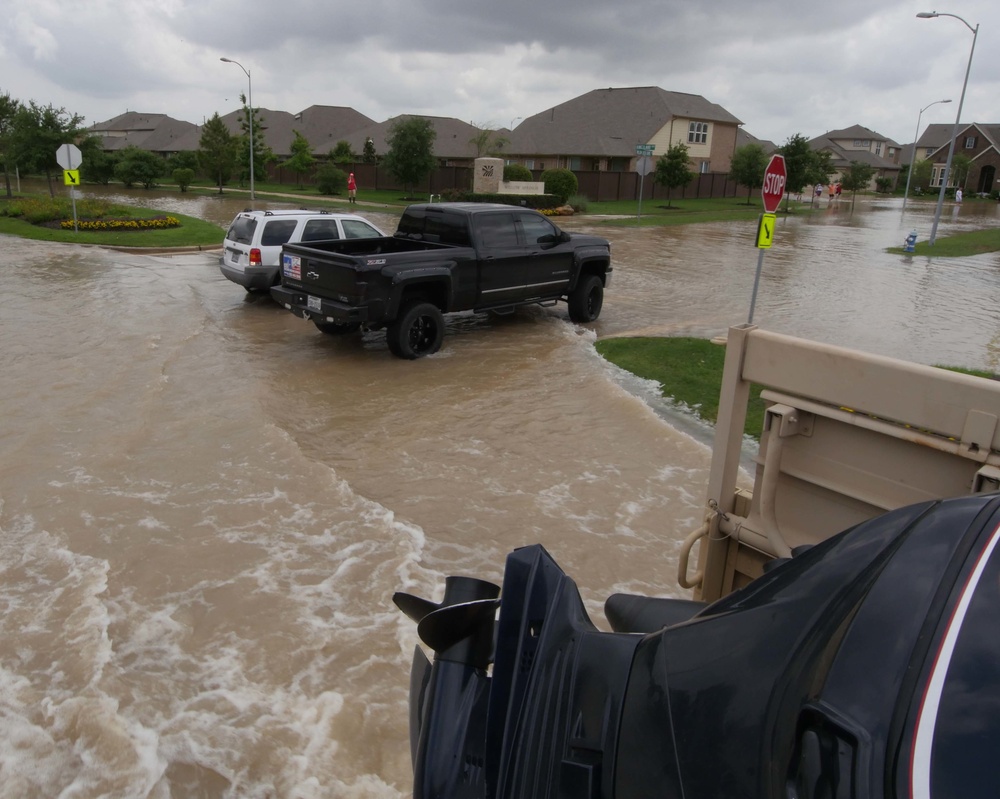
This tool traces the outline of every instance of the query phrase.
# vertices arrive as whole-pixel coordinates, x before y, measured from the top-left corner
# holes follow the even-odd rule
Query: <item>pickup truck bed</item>
[[[442,342],[445,312],[507,310],[529,303],[546,304],[567,300],[571,319],[581,323],[594,321],[599,314],[612,269],[608,241],[596,237],[565,233],[540,214],[529,209],[490,204],[439,204],[413,205],[405,211],[394,237],[329,241],[284,246],[281,285],[272,289],[272,297],[290,311],[311,321],[327,334],[349,333],[361,327],[387,330],[387,345],[396,356],[414,359],[435,352]]]

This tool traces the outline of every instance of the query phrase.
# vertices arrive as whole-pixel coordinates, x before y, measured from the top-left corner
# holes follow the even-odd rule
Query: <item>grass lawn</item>
[[[116,231],[90,231],[54,228],[28,222],[23,218],[4,215],[10,207],[25,201],[26,195],[10,200],[0,198],[0,233],[43,241],[111,246],[161,248],[199,246],[221,246],[224,232],[220,226],[194,217],[144,208],[113,206],[105,209],[108,218],[125,218],[137,220],[165,216],[176,218],[181,224],[177,227],[159,229]],[[38,195],[40,202],[57,208],[65,204],[62,218],[73,220],[69,201],[53,200],[46,195]],[[86,219],[86,203],[78,203],[78,220]]]
[[[597,351],[610,362],[638,376],[659,383],[662,395],[688,408],[700,418],[714,424],[717,418],[719,397],[725,353],[725,347],[703,339],[678,337],[636,337],[632,338],[610,338],[596,342]],[[744,432],[759,441],[764,415],[764,403],[759,397],[761,386],[753,385]]]
[[[676,337],[605,338],[595,344],[597,351],[610,362],[638,376],[659,383],[662,395],[691,409],[699,418],[714,424],[718,413],[718,404],[726,347],[703,339]],[[744,432],[759,441],[764,417],[764,404],[760,397],[761,386],[753,383]],[[943,366],[953,371],[991,379],[1000,379],[1000,376],[985,371]]]
[[[1000,251],[1000,229],[992,228],[956,234],[951,236],[937,238],[933,246],[927,241],[917,241],[914,253],[907,253],[903,247],[888,248],[888,252],[897,254],[910,255],[921,255],[943,257],[960,257]]]

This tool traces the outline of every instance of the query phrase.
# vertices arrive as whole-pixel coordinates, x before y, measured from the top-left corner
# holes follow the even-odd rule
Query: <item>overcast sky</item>
[[[995,0],[939,0],[936,7],[919,0],[841,0],[827,4],[797,0],[511,0],[313,0],[30,0],[6,0],[0,43],[0,93],[79,113],[90,125],[129,111],[162,113],[201,125],[211,114],[234,111],[249,82],[237,66],[218,61],[223,56],[239,61],[251,74],[254,106],[296,113],[311,105],[349,106],[379,122],[402,113],[455,117],[478,125],[505,126],[596,88],[646,86],[701,95],[738,117],[750,134],[782,144],[796,132],[811,137],[859,123],[902,144],[912,142],[920,109],[939,99],[954,101],[927,109],[920,123],[954,122],[973,36],[968,27],[956,18],[917,19],[919,10],[956,14],[980,29],[961,120],[1000,124],[1000,3]]]

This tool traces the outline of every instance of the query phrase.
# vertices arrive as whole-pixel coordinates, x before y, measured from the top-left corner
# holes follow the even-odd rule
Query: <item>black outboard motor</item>
[[[612,794],[613,756],[629,670],[640,636],[602,633],[590,622],[576,587],[540,545],[518,549],[507,557],[501,604],[494,585],[469,578],[447,577],[445,597],[440,605],[397,592],[393,602],[417,622],[420,639],[436,653],[432,666],[417,647],[411,675],[410,717],[415,799],[514,796],[551,796],[595,797]],[[500,605],[492,674],[488,676],[495,610]]]
[[[977,495],[953,500],[929,501],[888,512],[782,560],[748,585],[709,605],[691,600],[615,595],[604,604],[614,633],[600,633],[590,621],[576,587],[541,546],[524,547],[508,555],[502,588],[471,578],[449,577],[441,605],[398,593],[394,602],[418,623],[419,638],[435,652],[433,666],[417,647],[411,680],[411,738],[415,799],[678,799],[705,796],[871,799],[910,794],[893,788],[915,780],[911,767],[928,753],[914,742],[946,634],[964,624],[947,673],[956,679],[939,685],[942,701],[934,730],[935,779],[949,784],[945,795],[978,795],[995,782],[995,751],[1000,729],[994,709],[1000,697],[1000,639],[995,635],[1000,579],[1000,495]],[[957,623],[959,602],[969,602],[966,621]],[[978,707],[975,725],[966,719]]]

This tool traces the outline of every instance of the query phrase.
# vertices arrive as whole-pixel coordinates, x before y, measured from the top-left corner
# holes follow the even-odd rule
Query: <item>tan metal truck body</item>
[[[813,544],[887,510],[929,499],[998,490],[1000,483],[1000,382],[760,330],[751,324],[730,328],[708,490],[705,524],[687,538],[681,557],[679,581],[699,598],[712,601],[740,587],[762,573],[764,562],[789,555],[796,546]],[[758,383],[768,404],[756,463],[752,493],[736,487],[750,385]],[[690,576],[689,556],[699,541],[697,572]]]

